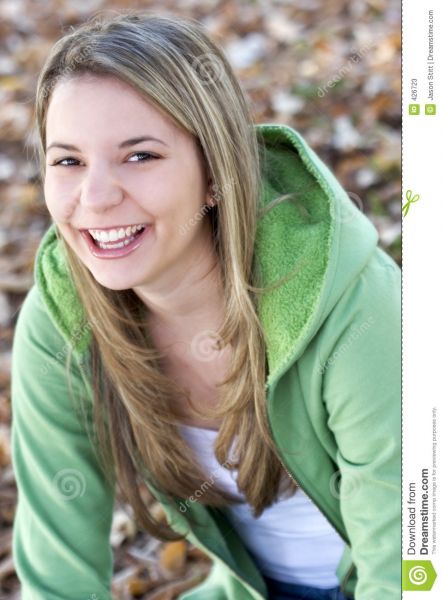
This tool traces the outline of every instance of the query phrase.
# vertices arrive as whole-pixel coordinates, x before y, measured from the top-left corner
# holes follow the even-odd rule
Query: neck
[[[148,325],[154,340],[160,346],[164,347],[172,343],[192,341],[200,333],[206,331],[216,331],[223,321],[224,313],[224,303],[220,263],[213,253],[210,261],[196,260],[190,263],[189,268],[182,270],[182,277],[161,288],[154,291],[143,288],[137,288],[133,291],[141,298],[148,308]]]

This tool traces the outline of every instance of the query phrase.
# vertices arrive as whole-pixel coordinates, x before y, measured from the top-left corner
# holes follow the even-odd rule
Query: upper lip
[[[79,228],[79,231],[98,230],[104,231],[108,231],[113,229],[117,229],[131,227],[139,225],[148,225],[151,223],[141,222],[137,222],[139,223],[127,224],[126,225],[122,224],[116,225],[108,227],[101,227],[103,226],[97,227]]]

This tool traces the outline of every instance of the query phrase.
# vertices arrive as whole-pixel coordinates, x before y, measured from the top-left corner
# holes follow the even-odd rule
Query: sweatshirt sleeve
[[[328,326],[332,331],[339,332],[327,353],[327,360],[324,366],[323,395],[328,413],[328,425],[337,442],[336,460],[341,476],[339,492],[341,512],[350,540],[352,558],[357,570],[355,600],[400,600],[401,594],[401,270],[382,249],[378,248],[351,287],[347,290],[331,313]]]
[[[110,537],[114,500],[114,491],[105,478],[81,421],[73,407],[66,379],[64,359],[67,349],[66,341],[61,337],[46,311],[35,283],[21,307],[13,338],[11,396],[12,408],[12,462],[17,484],[18,498],[13,526],[13,559],[17,575],[21,583],[21,600],[111,600],[110,586],[112,577],[113,559]],[[72,394],[85,393],[85,387],[73,359]]]

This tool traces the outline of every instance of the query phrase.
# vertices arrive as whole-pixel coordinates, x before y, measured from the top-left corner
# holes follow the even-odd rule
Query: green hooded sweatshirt
[[[290,280],[260,296],[258,312],[265,333],[268,368],[266,391],[268,420],[284,466],[344,540],[346,546],[337,570],[343,592],[355,600],[401,600],[401,270],[379,245],[377,231],[371,222],[354,204],[326,166],[296,131],[286,125],[264,124],[254,126],[263,149],[261,201],[266,204],[281,194],[293,194],[296,201],[279,204],[260,219],[255,246],[263,286],[271,284],[292,270]],[[87,373],[87,356],[91,335],[52,223],[43,237],[35,257],[35,282],[22,305],[13,340],[12,373],[12,460],[18,487],[18,500],[13,529],[13,558],[22,586],[22,600],[109,600],[114,557],[109,539],[116,491],[105,480],[83,422],[70,400],[66,381],[65,360],[69,346],[75,350],[71,367],[73,392],[92,399]],[[206,507],[201,502],[176,498],[174,502],[150,488],[164,507],[169,525],[213,558],[213,566],[206,580],[179,596],[180,600],[262,600],[268,597],[265,583],[251,555],[221,509]]]

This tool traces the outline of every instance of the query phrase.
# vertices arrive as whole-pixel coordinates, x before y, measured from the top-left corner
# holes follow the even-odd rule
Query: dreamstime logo
[[[346,500],[353,497],[358,491],[361,485],[361,479],[358,475],[346,477],[343,481],[342,475],[340,470],[333,472],[329,481],[329,488],[331,495],[340,500]]]
[[[222,349],[222,339],[214,330],[205,330],[194,336],[191,342],[191,352],[196,359],[203,362],[208,362],[220,357],[227,347]]]
[[[364,212],[363,202],[359,195],[353,192],[346,191],[347,195],[351,199],[352,203],[346,202],[334,202],[334,219],[339,222],[344,223],[351,221],[356,217],[358,213],[356,210],[357,208],[360,212]]]
[[[194,58],[192,63],[192,67],[197,73],[204,84],[213,84],[220,80],[224,74],[224,66],[221,60],[217,55],[210,53],[206,53]]]
[[[402,589],[406,591],[430,591],[434,585],[437,575],[437,574],[431,560],[402,560]]]
[[[359,214],[359,212],[364,213],[364,204],[362,198],[355,192],[341,189],[338,193],[329,195],[329,202],[331,206],[332,219],[338,222],[343,223],[349,222],[355,219]],[[312,192],[316,193],[319,188],[315,185],[309,185],[304,188],[302,193],[308,198],[308,194]],[[303,217],[309,216],[306,204],[303,202],[297,205]],[[285,195],[289,198],[294,194],[290,193]],[[284,198],[279,197],[279,200]]]
[[[417,585],[421,585],[425,583],[428,579],[426,569],[422,566],[415,566],[410,569],[408,575],[409,580],[412,584]]]
[[[343,482],[341,471],[337,469],[333,474],[330,479],[329,486],[331,495],[340,500],[348,499],[354,495],[358,490],[361,484],[361,480],[360,476],[354,476],[346,477]]]
[[[83,496],[86,488],[86,483],[84,475],[79,470],[67,468],[58,471],[54,477],[52,482],[59,496],[62,500],[69,501],[79,497]]]

